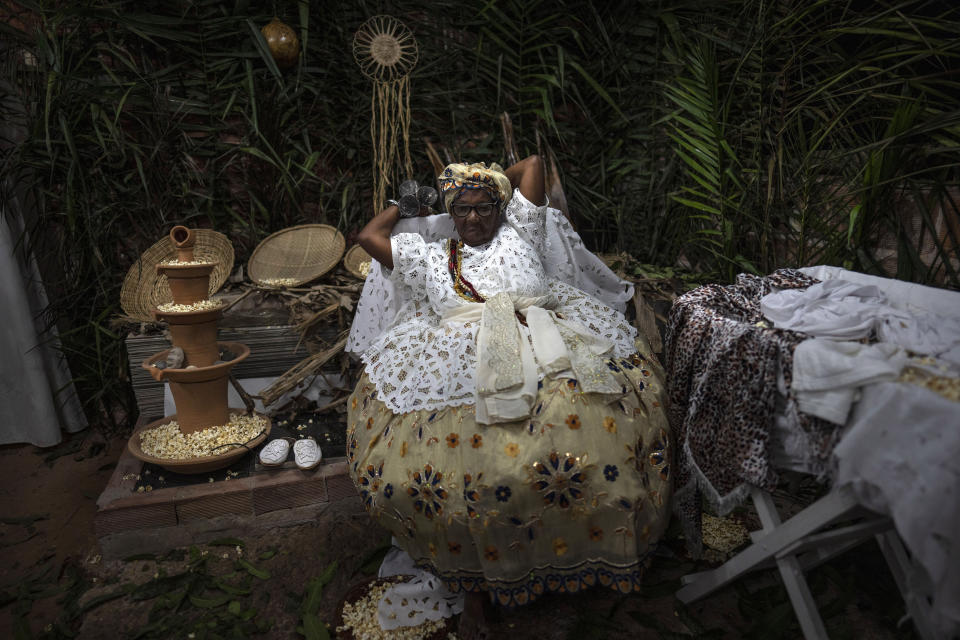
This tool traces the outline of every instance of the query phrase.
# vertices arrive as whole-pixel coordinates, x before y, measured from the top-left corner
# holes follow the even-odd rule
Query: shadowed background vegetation
[[[297,223],[322,222],[337,226],[349,238],[371,215],[370,84],[352,59],[351,37],[367,17],[384,12],[403,20],[419,40],[420,60],[412,75],[411,151],[417,180],[430,181],[433,170],[425,151],[428,139],[452,159],[505,161],[499,114],[511,114],[520,155],[538,151],[558,166],[572,220],[592,250],[628,253],[639,262],[689,268],[726,282],[742,271],[765,273],[780,267],[826,263],[939,286],[959,287],[960,13],[953,2],[874,0],[639,0],[603,2],[530,0],[366,2],[204,0],[43,2],[1,0],[3,118],[23,126],[1,145],[0,183],[5,213],[19,208],[30,230],[23,242],[37,253],[51,301],[47,320],[56,322],[91,421],[108,426],[125,425],[135,413],[121,337],[111,326],[124,274],[140,253],[177,223],[214,228],[232,238],[240,265],[267,234]],[[301,63],[285,73],[276,68],[258,32],[275,14],[299,31],[302,47]]]

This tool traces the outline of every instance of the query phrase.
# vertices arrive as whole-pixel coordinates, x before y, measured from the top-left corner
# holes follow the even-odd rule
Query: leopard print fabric
[[[690,551],[700,554],[700,500],[705,489],[709,503],[723,515],[745,499],[750,484],[770,491],[777,483],[777,472],[770,463],[769,440],[778,405],[778,379],[782,379],[789,396],[795,345],[809,337],[804,333],[765,327],[759,300],[773,289],[805,288],[819,281],[794,270],[784,269],[764,277],[741,274],[734,285],[705,285],[678,298],[671,310],[665,346],[670,403],[667,415],[677,442],[679,467],[676,479],[675,509],[684,527]],[[825,466],[839,433],[839,427],[800,412],[799,426],[813,446],[810,455]]]

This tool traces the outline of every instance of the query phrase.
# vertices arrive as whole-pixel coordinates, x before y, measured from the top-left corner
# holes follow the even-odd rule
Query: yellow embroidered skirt
[[[349,401],[347,451],[352,477],[370,514],[396,537],[401,547],[421,566],[442,578],[453,591],[488,591],[501,605],[524,605],[546,591],[574,592],[599,583],[623,592],[637,590],[650,551],[665,529],[670,515],[672,442],[664,406],[666,399],[661,367],[648,352],[639,352],[629,358],[608,360],[608,366],[622,385],[624,394],[617,400],[581,392],[574,378],[544,378],[532,419],[496,425],[477,425],[471,405],[395,415],[376,398],[375,388],[364,374]]]

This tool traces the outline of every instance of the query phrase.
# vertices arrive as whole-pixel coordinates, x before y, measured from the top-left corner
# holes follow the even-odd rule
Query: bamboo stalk
[[[296,387],[299,383],[309,376],[315,373],[344,349],[347,339],[345,335],[335,345],[324,351],[310,356],[292,367],[267,388],[261,391],[259,396],[265,407],[276,402],[279,398]]]

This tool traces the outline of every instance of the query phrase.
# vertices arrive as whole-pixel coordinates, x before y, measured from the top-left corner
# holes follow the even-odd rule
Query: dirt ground
[[[105,486],[126,440],[103,441],[95,433],[74,435],[57,448],[45,450],[26,445],[0,447],[0,638],[136,639],[141,638],[324,638],[346,590],[374,574],[390,538],[370,522],[358,502],[344,504],[315,524],[274,530],[267,535],[223,540],[173,551],[162,557],[143,555],[112,561],[102,560],[93,527],[96,499]],[[673,598],[681,575],[715,566],[689,559],[674,526],[647,575],[645,592],[625,597],[601,588],[584,593],[550,595],[522,609],[500,612],[493,623],[493,638],[577,639],[794,638],[802,637],[783,589],[773,572],[757,573],[688,607]],[[813,571],[809,580],[832,638],[914,638],[913,629],[896,627],[905,607],[875,545],[871,542]]]

